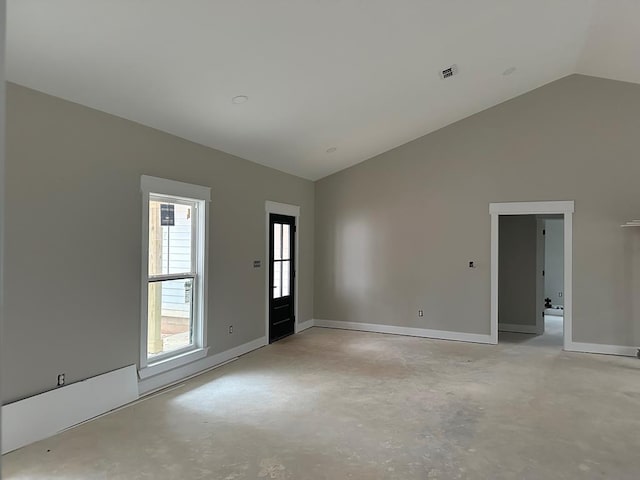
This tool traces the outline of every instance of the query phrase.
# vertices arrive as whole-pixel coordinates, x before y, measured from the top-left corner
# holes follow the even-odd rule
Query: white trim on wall
[[[147,395],[156,391],[170,386],[178,382],[183,382],[190,378],[204,373],[209,370],[216,368],[236,359],[240,356],[267,345],[268,341],[268,337],[262,337],[217,354],[210,356],[175,369],[140,381],[138,383],[139,396]]]
[[[490,330],[491,344],[498,344],[498,311],[499,307],[498,298],[499,272],[498,266],[499,250],[498,244],[499,230],[499,216],[495,214],[491,214],[491,292],[490,309],[491,313]]]
[[[312,319],[304,322],[296,322],[296,332],[294,333],[298,333],[302,331],[310,328],[314,326],[314,320]]]
[[[303,323],[305,328],[315,327],[347,330],[420,337],[439,340],[456,341],[486,344],[495,344],[491,335],[455,332],[388,325],[338,321],[318,319],[313,319]],[[636,357],[637,347],[572,342],[565,347],[565,351],[595,354],[603,354]],[[534,325],[499,324],[499,331],[521,333],[536,333]]]
[[[491,328],[490,335],[493,343],[497,343],[499,326],[498,321],[499,268],[499,215],[529,215],[562,214],[564,219],[564,295],[565,299],[564,320],[564,349],[569,351],[572,343],[572,245],[572,218],[575,208],[574,201],[545,201],[541,202],[522,202],[492,203],[488,206],[491,219]]]
[[[535,202],[516,202],[490,203],[489,208],[490,214],[508,215],[559,214],[574,213],[575,201],[537,201]]]
[[[564,350],[572,350],[573,340],[573,297],[572,293],[573,279],[573,256],[572,252],[573,248],[573,209],[570,213],[564,214],[564,302],[563,315],[564,337]],[[591,353],[599,353],[596,350]]]
[[[312,324],[316,327],[363,331],[367,332],[392,334],[453,341],[459,341],[475,343],[488,344],[492,343],[490,336],[485,334],[477,334],[437,330],[409,327],[403,327],[391,325],[363,323],[357,322],[348,322],[318,319],[314,319]]]
[[[264,264],[265,270],[265,334],[268,344],[269,336],[269,297],[270,293],[269,288],[270,282],[269,273],[270,267],[269,263],[270,255],[269,249],[270,227],[270,214],[274,214],[285,215],[295,217],[295,224],[296,228],[295,239],[295,266],[294,289],[294,298],[295,332],[300,331],[299,326],[299,278],[299,256],[300,218],[300,206],[287,204],[265,200],[266,235],[265,258]]]
[[[638,349],[636,347],[628,346],[611,345],[575,342],[572,342],[564,349],[568,351],[584,353],[614,355],[636,357]]]
[[[300,215],[300,207],[295,205],[288,204],[271,201],[265,201],[265,210],[267,213],[271,213],[290,216],[298,218]]]
[[[2,431],[2,454],[56,434],[66,429],[120,407],[138,399],[138,385],[135,364],[123,368],[59,388],[3,406],[2,411],[3,420]]]
[[[544,333],[545,327],[544,307],[545,303],[544,301],[545,297],[544,293],[545,287],[545,259],[546,255],[545,236],[545,222],[543,218],[538,217],[536,220],[536,281],[536,325],[534,333],[540,335]]]
[[[141,192],[148,194],[153,194],[166,195],[184,198],[202,200],[208,202],[211,200],[210,187],[203,186],[162,178],[145,175],[141,175]]]
[[[170,357],[156,363],[147,366],[138,370],[139,379],[143,379],[157,375],[167,371],[172,370],[197,361],[207,356],[209,349],[209,347],[202,348],[188,351],[180,355]]]

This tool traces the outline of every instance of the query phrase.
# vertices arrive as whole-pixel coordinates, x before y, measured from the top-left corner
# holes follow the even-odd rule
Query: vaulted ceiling
[[[640,83],[640,2],[633,0],[100,0],[9,0],[7,16],[7,78],[11,81],[183,137],[313,181],[568,74],[580,73]],[[460,73],[447,80],[440,79],[439,71],[455,63]],[[245,103],[233,103],[236,96],[249,97]]]

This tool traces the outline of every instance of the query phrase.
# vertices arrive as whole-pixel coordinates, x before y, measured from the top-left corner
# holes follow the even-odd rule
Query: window
[[[168,370],[206,356],[206,287],[207,219],[210,194],[209,188],[142,175],[141,186],[143,194],[143,231],[141,347],[140,374],[142,378]]]
[[[273,299],[290,296],[290,278],[291,266],[290,247],[291,243],[290,232],[291,226],[288,224],[274,223],[273,226],[273,263]]]

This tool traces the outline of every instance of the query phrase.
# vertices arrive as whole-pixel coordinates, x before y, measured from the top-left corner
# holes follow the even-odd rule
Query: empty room
[[[640,64],[640,3],[634,0],[343,0],[2,0],[0,71],[5,89],[0,92],[1,289],[0,394],[2,399],[1,478],[13,480],[470,479],[638,479],[640,468]]]

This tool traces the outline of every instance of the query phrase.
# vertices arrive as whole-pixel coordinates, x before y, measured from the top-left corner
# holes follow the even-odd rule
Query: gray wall
[[[564,233],[563,220],[559,219],[544,219],[546,232],[545,239],[545,286],[545,298],[550,298],[553,305],[564,305]]]
[[[637,181],[640,176],[640,85],[572,75],[423,137],[317,182],[316,187],[315,318],[397,325],[486,334],[490,331],[490,202],[556,200],[574,200],[574,341],[621,345],[640,343],[639,312],[632,280],[637,278],[638,232],[618,227],[624,221],[639,217],[640,197]],[[479,268],[467,269],[468,260],[475,260]],[[424,318],[416,317],[417,308],[424,308]]]
[[[498,313],[499,323],[507,324],[536,326],[537,316],[537,293],[536,289],[537,251],[537,218],[533,215],[519,215],[515,216],[499,216],[499,304]]]
[[[6,314],[3,348],[3,400],[8,402],[53,388],[59,372],[65,372],[69,383],[137,362],[139,357],[140,317],[141,213],[140,174],[146,174],[212,187],[210,227],[208,340],[211,355],[265,335],[265,199],[300,205],[299,320],[312,319],[313,301],[314,183],[100,112],[9,83],[7,115]],[[253,269],[252,260],[263,259],[263,268]],[[235,332],[230,336],[226,328],[233,323]]]
[[[5,200],[5,112],[5,89],[1,87],[5,84],[5,56],[6,4],[6,0],[0,0],[0,400],[3,392],[1,386],[3,358],[2,357],[4,338],[3,332],[4,318],[4,283],[3,279],[4,265],[4,242],[5,222],[4,218]],[[0,416],[0,432],[2,429],[1,414]],[[1,470],[1,455],[0,457],[0,472]]]

